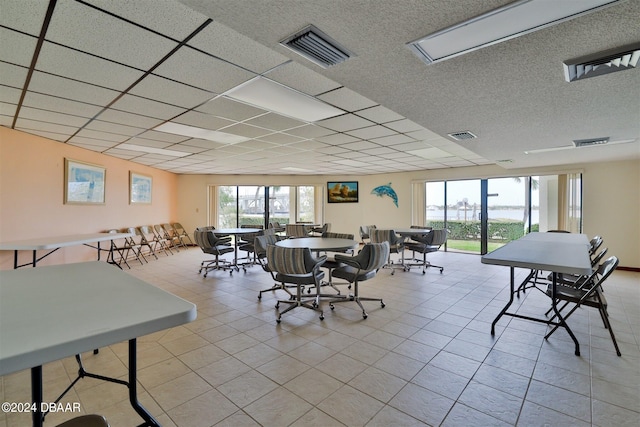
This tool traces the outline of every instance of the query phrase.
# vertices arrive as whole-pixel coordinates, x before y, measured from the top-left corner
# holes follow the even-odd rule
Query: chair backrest
[[[427,243],[432,246],[440,246],[447,242],[448,230],[444,229],[432,229],[430,233],[426,235],[427,239]]]
[[[374,225],[362,225],[361,227],[360,225],[359,231],[361,238],[369,238],[371,230],[376,229],[376,226]]]
[[[387,241],[379,243],[369,243],[365,244],[357,256],[362,256],[364,260],[368,260],[364,269],[364,272],[367,272],[380,269],[387,261],[390,253],[389,243]],[[363,268],[365,265],[363,262]]]
[[[267,246],[267,262],[270,270],[285,275],[304,275],[312,273],[318,261],[313,257],[309,248],[290,248],[273,245]]]
[[[354,239],[354,235],[352,234],[344,233],[328,232],[328,231],[322,233],[322,237],[329,238],[334,238],[349,239],[353,240]]]
[[[606,254],[608,252],[608,248],[604,248],[592,259],[591,263],[592,267],[594,267],[599,264],[602,259]]]
[[[287,236],[292,237],[308,237],[309,227],[309,226],[302,224],[287,224],[286,226],[286,230],[285,232]]]
[[[619,263],[619,259],[615,256],[611,256],[600,265],[597,270],[597,273],[599,277],[598,282],[600,284],[616,269]]]
[[[266,234],[260,235],[255,237],[254,242],[254,248],[257,258],[264,258],[267,254],[267,247],[270,245],[275,245],[276,242],[279,241],[279,237],[274,234]]]
[[[598,235],[595,235],[590,241],[590,248],[589,250],[590,254],[595,254],[595,253],[599,248],[602,245],[603,241],[602,237]]]
[[[214,248],[217,246],[219,239],[211,230],[204,230],[196,229],[194,232],[194,239],[197,245],[203,250],[208,249]]]
[[[390,245],[394,245],[402,241],[402,239],[398,237],[394,230],[388,229],[379,229],[375,228],[370,230],[370,235],[371,243],[376,243],[389,242]]]

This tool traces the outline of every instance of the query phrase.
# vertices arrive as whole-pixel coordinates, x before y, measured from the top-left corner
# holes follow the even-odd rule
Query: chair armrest
[[[334,257],[335,261],[346,264],[350,266],[358,269],[362,269],[362,266],[360,261],[360,257],[356,256],[347,256],[349,255],[336,254]]]

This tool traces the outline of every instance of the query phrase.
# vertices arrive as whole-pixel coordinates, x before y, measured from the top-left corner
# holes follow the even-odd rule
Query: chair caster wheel
[[[261,294],[259,294],[258,299],[261,300]]]
[[[422,274],[425,275],[426,273],[425,269],[424,271],[423,269]]]
[[[279,319],[276,319],[276,321],[279,325],[281,323],[281,319],[277,318]]]
[[[320,315],[319,318],[321,321],[324,320],[324,315]]]
[[[384,308],[386,306],[381,300],[381,307]]]
[[[276,309],[280,308],[279,307],[279,301],[275,306]]]
[[[335,308],[336,307],[332,304],[329,305],[331,310],[334,310]]]
[[[368,316],[366,313],[363,313],[363,319],[366,319]]]

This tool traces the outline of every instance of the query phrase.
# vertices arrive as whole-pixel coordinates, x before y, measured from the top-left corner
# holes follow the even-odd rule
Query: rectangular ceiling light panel
[[[542,29],[594,11],[598,9],[615,3],[620,0],[575,0],[550,2],[546,0],[519,0],[448,28],[441,30],[409,43],[408,47],[427,64],[441,61]]]
[[[293,118],[307,122],[314,122],[344,114],[344,111],[323,102],[315,98],[263,77],[259,76],[224,93],[226,97]]]
[[[200,128],[171,122],[167,122],[157,127],[154,130],[162,132],[185,136],[193,138],[203,139],[226,144],[233,144],[248,141],[249,138],[241,136],[218,131]]]

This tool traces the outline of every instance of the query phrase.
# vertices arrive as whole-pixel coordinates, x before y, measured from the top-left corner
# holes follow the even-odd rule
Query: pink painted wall
[[[38,237],[100,232],[109,229],[177,221],[177,175],[98,153],[0,126],[0,241],[5,242]],[[74,205],[64,204],[64,158],[100,165],[106,168],[105,205]],[[153,177],[152,205],[129,205],[129,174],[131,170]],[[81,246],[62,249],[42,261],[42,265],[86,261],[96,259],[96,250]],[[0,251],[0,269],[13,269],[13,251]],[[32,254],[23,252],[19,261],[28,261]]]

